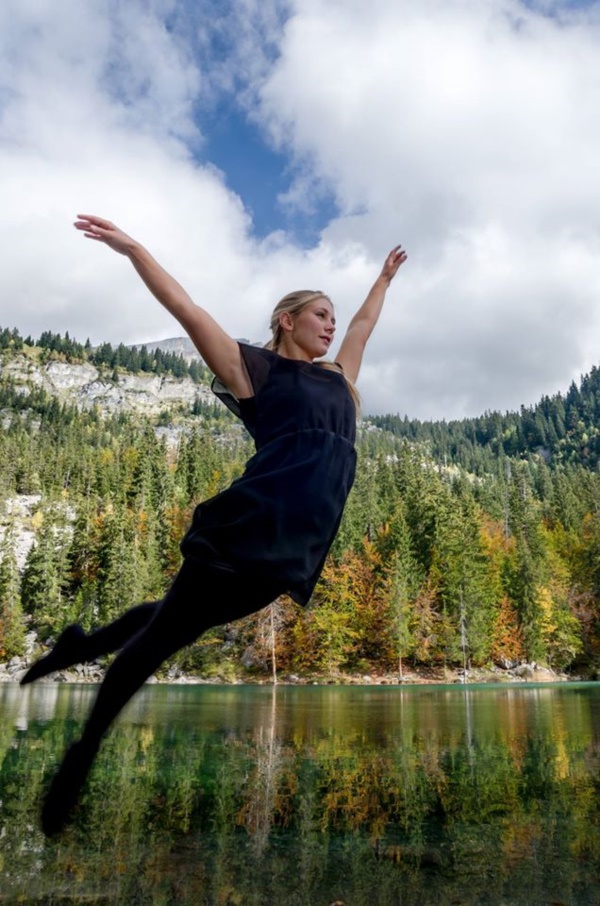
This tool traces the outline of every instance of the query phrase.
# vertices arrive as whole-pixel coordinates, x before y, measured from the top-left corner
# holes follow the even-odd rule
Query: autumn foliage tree
[[[359,426],[357,475],[339,531],[309,608],[289,607],[283,620],[265,613],[235,631],[216,629],[181,659],[187,669],[228,674],[238,669],[242,652],[253,645],[260,668],[271,672],[273,652],[278,669],[325,673],[386,671],[399,675],[411,664],[477,665],[532,660],[564,670],[600,665],[600,454],[597,398],[600,376],[597,369],[568,392],[517,413],[449,423],[421,423],[386,415]],[[189,410],[150,418],[121,412],[107,416],[94,409],[79,411],[32,384],[24,394],[7,372],[0,380],[1,436],[0,516],[5,536],[0,557],[0,642],[5,654],[19,651],[26,627],[35,630],[44,643],[75,619],[89,629],[117,616],[133,603],[161,595],[181,563],[179,544],[197,502],[222,490],[242,471],[253,445],[223,408],[198,399]],[[39,347],[5,331],[0,356],[88,357],[89,348],[48,334]],[[38,501],[26,529],[34,539],[23,570],[16,570],[6,501],[23,494]],[[126,368],[181,370],[179,364],[140,351],[133,357],[122,348],[100,350],[101,366],[120,372]]]

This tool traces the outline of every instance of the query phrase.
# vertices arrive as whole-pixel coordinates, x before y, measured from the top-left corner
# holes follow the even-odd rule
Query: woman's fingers
[[[403,250],[402,246],[398,245],[391,251],[387,259],[386,263],[387,265],[396,269],[405,261],[407,257],[407,253]]]
[[[94,215],[83,215],[79,214],[77,220],[74,224],[75,228],[83,232],[87,238],[102,239],[107,238],[107,233],[117,233],[117,228],[109,221]]]
[[[87,215],[79,214],[77,220],[74,224],[75,228],[83,232],[84,237],[107,242],[111,240],[117,240],[120,232],[111,221],[92,215]]]
[[[114,228],[114,224],[107,220],[96,215],[78,214],[77,216],[78,220],[100,227],[104,229],[109,229]]]
[[[75,228],[83,233],[84,237],[96,240],[102,242],[110,248],[121,254],[127,254],[129,249],[134,245],[133,240],[126,234],[116,226],[112,222],[94,215],[79,214],[74,224]]]
[[[85,237],[98,240],[102,240],[106,238],[106,230],[92,223],[84,221],[78,221],[74,223],[75,228],[83,233]]]
[[[404,250],[401,245],[398,245],[393,248],[386,259],[383,268],[382,273],[389,281],[394,277],[400,267],[407,260],[407,254]]]

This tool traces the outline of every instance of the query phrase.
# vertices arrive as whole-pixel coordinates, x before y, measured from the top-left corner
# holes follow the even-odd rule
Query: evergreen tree
[[[57,635],[70,620],[71,614],[66,606],[65,591],[68,581],[67,551],[68,547],[64,514],[52,507],[40,512],[41,523],[34,543],[28,555],[23,573],[21,590],[23,609],[31,616],[33,627],[44,637]]]
[[[73,619],[88,631],[95,626],[98,612],[98,597],[100,534],[100,519],[94,503],[89,497],[81,502],[74,522],[71,543],[67,554],[68,576],[68,594],[73,603]]]
[[[14,526],[11,520],[7,526],[0,547],[0,656],[7,659],[24,653],[25,633],[25,624],[20,595],[20,581],[19,572],[15,555],[15,543]]]
[[[413,553],[410,534],[404,513],[404,508],[400,500],[391,518],[382,528],[377,539],[376,546],[382,562],[382,593],[387,605],[387,632],[389,649],[393,666],[397,667],[400,678],[403,674],[403,661],[414,653],[414,645],[410,629],[413,605],[425,577]]]
[[[144,594],[144,577],[141,568],[139,546],[136,541],[132,518],[128,513],[122,501],[116,501],[107,507],[104,513],[100,531],[98,555],[98,588],[97,595],[98,609],[97,620],[101,625],[110,622],[131,606],[141,602]]]
[[[540,530],[539,507],[534,498],[530,472],[526,463],[521,463],[518,469],[513,469],[510,491],[510,514],[509,518],[510,530],[515,542],[514,552],[507,569],[508,591],[518,610],[526,655],[531,661],[545,661],[546,651],[543,639],[542,624],[543,613],[540,602],[540,587],[545,577],[546,555],[543,538]]]
[[[460,662],[463,658],[478,664],[484,663],[489,657],[491,632],[494,620],[494,595],[489,579],[488,563],[481,535],[481,527],[472,497],[464,494],[447,500],[438,517],[434,550],[430,574],[430,580],[438,591],[445,628],[448,635],[445,641],[448,659],[452,662]]]

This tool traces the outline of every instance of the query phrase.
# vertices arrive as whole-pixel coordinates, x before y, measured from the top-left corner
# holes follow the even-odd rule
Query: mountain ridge
[[[71,401],[80,393],[82,406],[97,404],[107,412],[131,405],[139,411],[157,412],[160,408],[192,403],[198,396],[205,403],[213,400],[207,386],[210,374],[188,337],[172,337],[143,344],[113,347],[108,343],[92,348],[89,340],[84,347],[70,338],[45,332],[37,342],[28,337],[24,342],[15,330],[0,330],[0,351],[4,350],[4,373],[10,375],[12,358],[20,354],[30,360],[21,366],[20,386],[30,380]],[[565,393],[542,397],[539,402],[512,412],[487,411],[481,416],[459,420],[422,421],[398,415],[364,415],[366,424],[389,432],[397,437],[425,445],[435,459],[446,464],[458,464],[477,474],[490,469],[499,456],[525,458],[532,455],[540,456],[548,464],[578,462],[594,469],[600,461],[600,369],[594,366],[588,374],[582,376],[579,385],[573,382]],[[35,373],[36,362],[41,370]]]

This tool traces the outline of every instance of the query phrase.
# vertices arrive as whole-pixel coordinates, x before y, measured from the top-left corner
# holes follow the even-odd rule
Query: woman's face
[[[332,342],[336,327],[336,321],[332,304],[328,299],[323,297],[310,302],[301,312],[292,316],[292,328],[290,337],[311,359],[320,357],[326,354]]]

